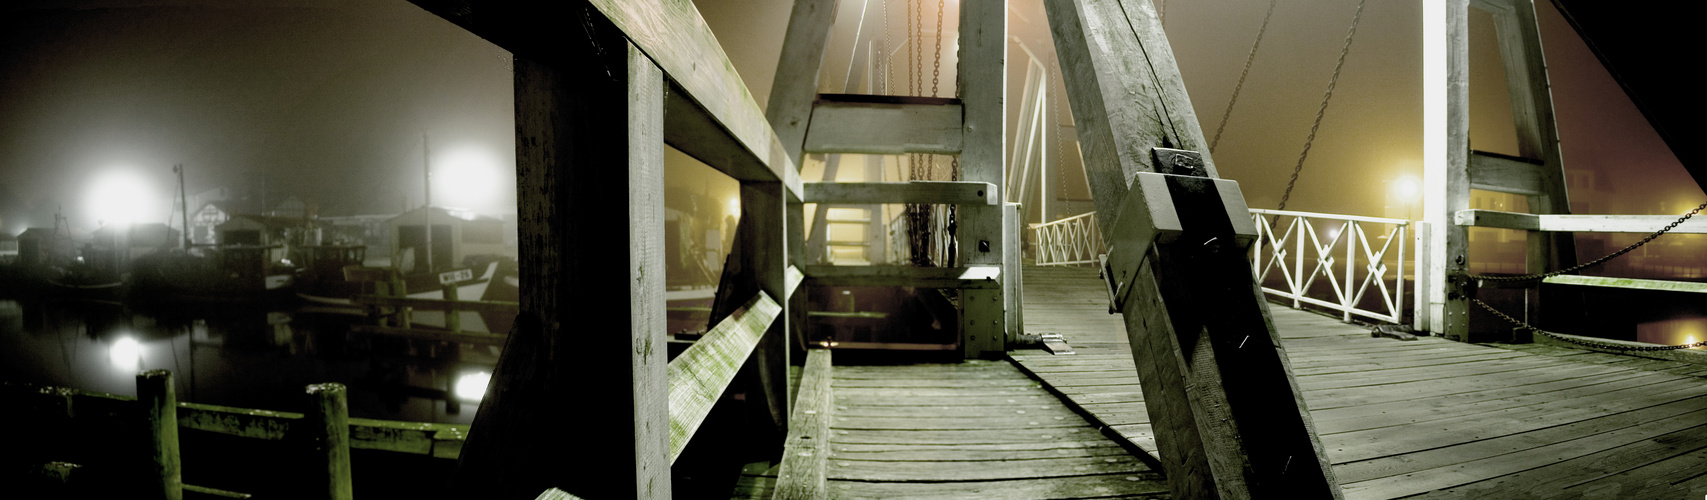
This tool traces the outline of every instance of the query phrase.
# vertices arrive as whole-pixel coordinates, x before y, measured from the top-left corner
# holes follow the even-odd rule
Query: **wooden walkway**
[[[889,366],[834,366],[831,451],[826,470],[829,498],[985,498],[989,499],[1152,498],[1168,494],[1165,480],[1121,445],[1110,439],[1008,361],[970,361],[960,364]],[[771,498],[776,469],[744,475],[736,492],[736,498]]]
[[[1707,377],[1707,366],[1575,351],[1544,346],[1491,347],[1426,338],[1411,342],[1371,338],[1366,329],[1327,317],[1275,305],[1270,309],[1336,476],[1348,500],[1414,496],[1454,498],[1699,498],[1707,494]],[[1106,426],[1144,450],[1155,450],[1120,316],[1107,314],[1107,298],[1094,268],[1026,268],[1023,310],[1028,333],[1061,333],[1080,354],[1056,357],[1041,351],[1014,351],[1011,357],[1099,425]]]

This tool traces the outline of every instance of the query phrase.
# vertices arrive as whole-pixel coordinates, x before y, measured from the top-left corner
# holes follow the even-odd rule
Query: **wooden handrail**
[[[456,458],[467,435],[468,425],[349,418],[350,448],[379,450],[452,459]],[[178,402],[177,425],[181,428],[259,440],[283,440],[303,431],[305,415],[300,413]],[[75,408],[76,418],[123,419],[135,412],[136,398],[107,393],[29,384],[4,383],[0,388],[0,400],[17,403],[16,407],[55,408],[62,410],[56,414],[63,419],[72,417],[71,408]]]
[[[673,464],[766,332],[781,312],[782,307],[767,294],[761,291],[720,322],[695,343],[668,364],[670,423],[670,441],[669,460]]]

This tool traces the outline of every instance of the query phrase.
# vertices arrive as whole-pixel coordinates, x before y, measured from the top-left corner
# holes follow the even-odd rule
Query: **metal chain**
[[[881,53],[882,76],[883,90],[881,93],[887,94],[891,83],[891,74],[890,53],[887,49],[887,45],[891,42],[891,25],[887,7],[888,1],[882,0],[882,12],[884,23],[883,49]],[[877,54],[872,54],[872,57],[877,57]]]
[[[921,95],[922,88],[922,48],[920,42],[922,38],[922,0],[909,0],[909,22],[913,36],[909,41],[913,48],[912,61],[914,68],[912,72],[914,77],[913,85],[910,89],[910,94],[916,96]]]
[[[1567,274],[1591,267],[1597,266],[1642,246],[1673,229],[1703,210],[1707,208],[1707,202],[1705,202],[1666,226],[1635,243],[1613,253],[1586,263],[1555,271],[1535,274],[1514,276],[1470,275],[1471,278],[1492,281],[1534,281],[1553,276]]]
[[[1359,0],[1358,6],[1331,78],[1302,151],[1277,209],[1284,210],[1301,171],[1308,153],[1311,148],[1340,75],[1355,34],[1366,0]]]
[[[1260,28],[1256,36],[1240,76],[1219,124],[1209,147],[1210,152],[1214,151],[1221,138],[1237,99],[1247,78],[1257,52],[1275,8],[1277,0],[1271,0]]]
[[[1707,346],[1707,341],[1678,345],[1629,346],[1588,341],[1577,338],[1568,337],[1564,334],[1552,332],[1540,329],[1497,310],[1479,299],[1469,299],[1479,306],[1497,316],[1521,327],[1560,341],[1590,347],[1623,351],[1659,351],[1676,350]]]
[[[1160,3],[1158,11],[1158,17],[1160,22],[1165,26],[1165,18],[1166,0],[1160,0]]]
[[[931,97],[938,97],[938,92],[942,50],[942,22],[944,14],[944,0],[938,0],[935,41],[935,58],[933,64],[933,75],[931,91]]]

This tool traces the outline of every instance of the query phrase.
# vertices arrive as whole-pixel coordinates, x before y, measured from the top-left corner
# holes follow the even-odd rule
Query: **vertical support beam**
[[[146,427],[146,438],[147,468],[143,470],[146,487],[144,497],[171,500],[178,500],[183,497],[175,388],[171,372],[167,370],[150,370],[136,374],[138,410]]]
[[[1005,203],[1004,208],[1004,226],[1003,239],[1004,249],[1001,275],[1004,307],[1005,330],[1007,342],[1011,345],[1017,341],[1019,335],[1024,333],[1022,313],[1022,301],[1023,277],[1021,244],[1022,240],[1022,203]]]
[[[306,391],[310,400],[309,423],[317,458],[322,461],[323,476],[316,478],[323,483],[318,485],[318,497],[333,500],[351,500],[353,496],[353,479],[350,450],[350,432],[346,389],[344,385],[336,383],[308,385]]]
[[[1462,278],[1468,271],[1468,228],[1454,224],[1453,214],[1469,206],[1468,161],[1469,157],[1468,30],[1468,0],[1425,0],[1423,6],[1424,30],[1424,221],[1430,226],[1425,269],[1420,268],[1426,287],[1430,332],[1461,341],[1468,335],[1468,304],[1462,289]]]
[[[1105,272],[1123,317],[1163,466],[1175,498],[1341,498],[1339,491],[1260,290],[1245,259],[1247,243],[1237,242],[1254,234],[1243,199],[1232,182],[1204,179],[1218,177],[1154,6],[1147,0],[1044,0],[1075,119],[1103,234],[1111,244]],[[1202,176],[1158,175],[1152,151],[1159,147],[1198,151],[1203,159]],[[1157,239],[1163,215],[1170,217],[1174,240]],[[1141,175],[1151,181],[1140,186],[1132,182]]]
[[[773,423],[779,432],[778,439],[786,435],[789,415],[788,406],[789,326],[791,322],[786,284],[786,269],[789,264],[788,234],[787,191],[780,182],[743,182],[740,189],[741,212],[747,231],[738,231],[736,245],[740,246],[741,269],[747,270],[758,289],[776,298],[783,309],[759,342],[749,362],[755,363]],[[726,315],[721,311],[713,311],[718,316]]]
[[[1520,156],[1543,161],[1535,184],[1540,187],[1541,194],[1528,196],[1529,211],[1540,214],[1569,214],[1569,201],[1544,55],[1542,48],[1533,0],[1478,0],[1474,5],[1493,14],[1507,79],[1508,89]],[[1528,232],[1527,237],[1526,273],[1539,273],[1570,266],[1577,262],[1573,234],[1566,232]],[[1525,291],[1532,294],[1525,306],[1533,308],[1537,301],[1531,291]]]
[[[663,233],[663,114],[664,80],[661,70],[604,17],[596,13],[554,25],[553,51],[518,54],[514,61],[517,164],[520,222],[521,310],[461,453],[451,495],[478,498],[532,498],[551,486],[584,498],[667,498],[671,497],[665,335]],[[588,324],[600,324],[600,334],[588,335]]]
[[[963,149],[960,158],[961,180],[987,182],[999,189],[1006,185],[1003,158],[1005,151],[1005,110],[1007,38],[1007,12],[1005,0],[964,2],[960,5],[958,70],[959,94],[965,106],[964,117]],[[1003,206],[963,206],[958,209],[957,240],[961,265],[1002,265],[1005,247],[1002,239],[1005,223]],[[963,292],[963,343],[967,358],[1001,357],[1006,350],[1000,289]],[[1002,193],[993,193],[997,199],[1003,199]],[[993,307],[981,306],[988,301]]]

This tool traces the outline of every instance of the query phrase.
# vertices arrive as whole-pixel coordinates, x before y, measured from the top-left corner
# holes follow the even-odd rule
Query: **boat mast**
[[[191,245],[191,237],[188,225],[187,198],[187,192],[185,188],[184,175],[182,163],[174,166],[174,171],[178,177],[180,205],[181,209],[181,218],[183,231],[182,238],[182,245],[186,252]],[[169,237],[169,223],[168,225],[167,237]]]

